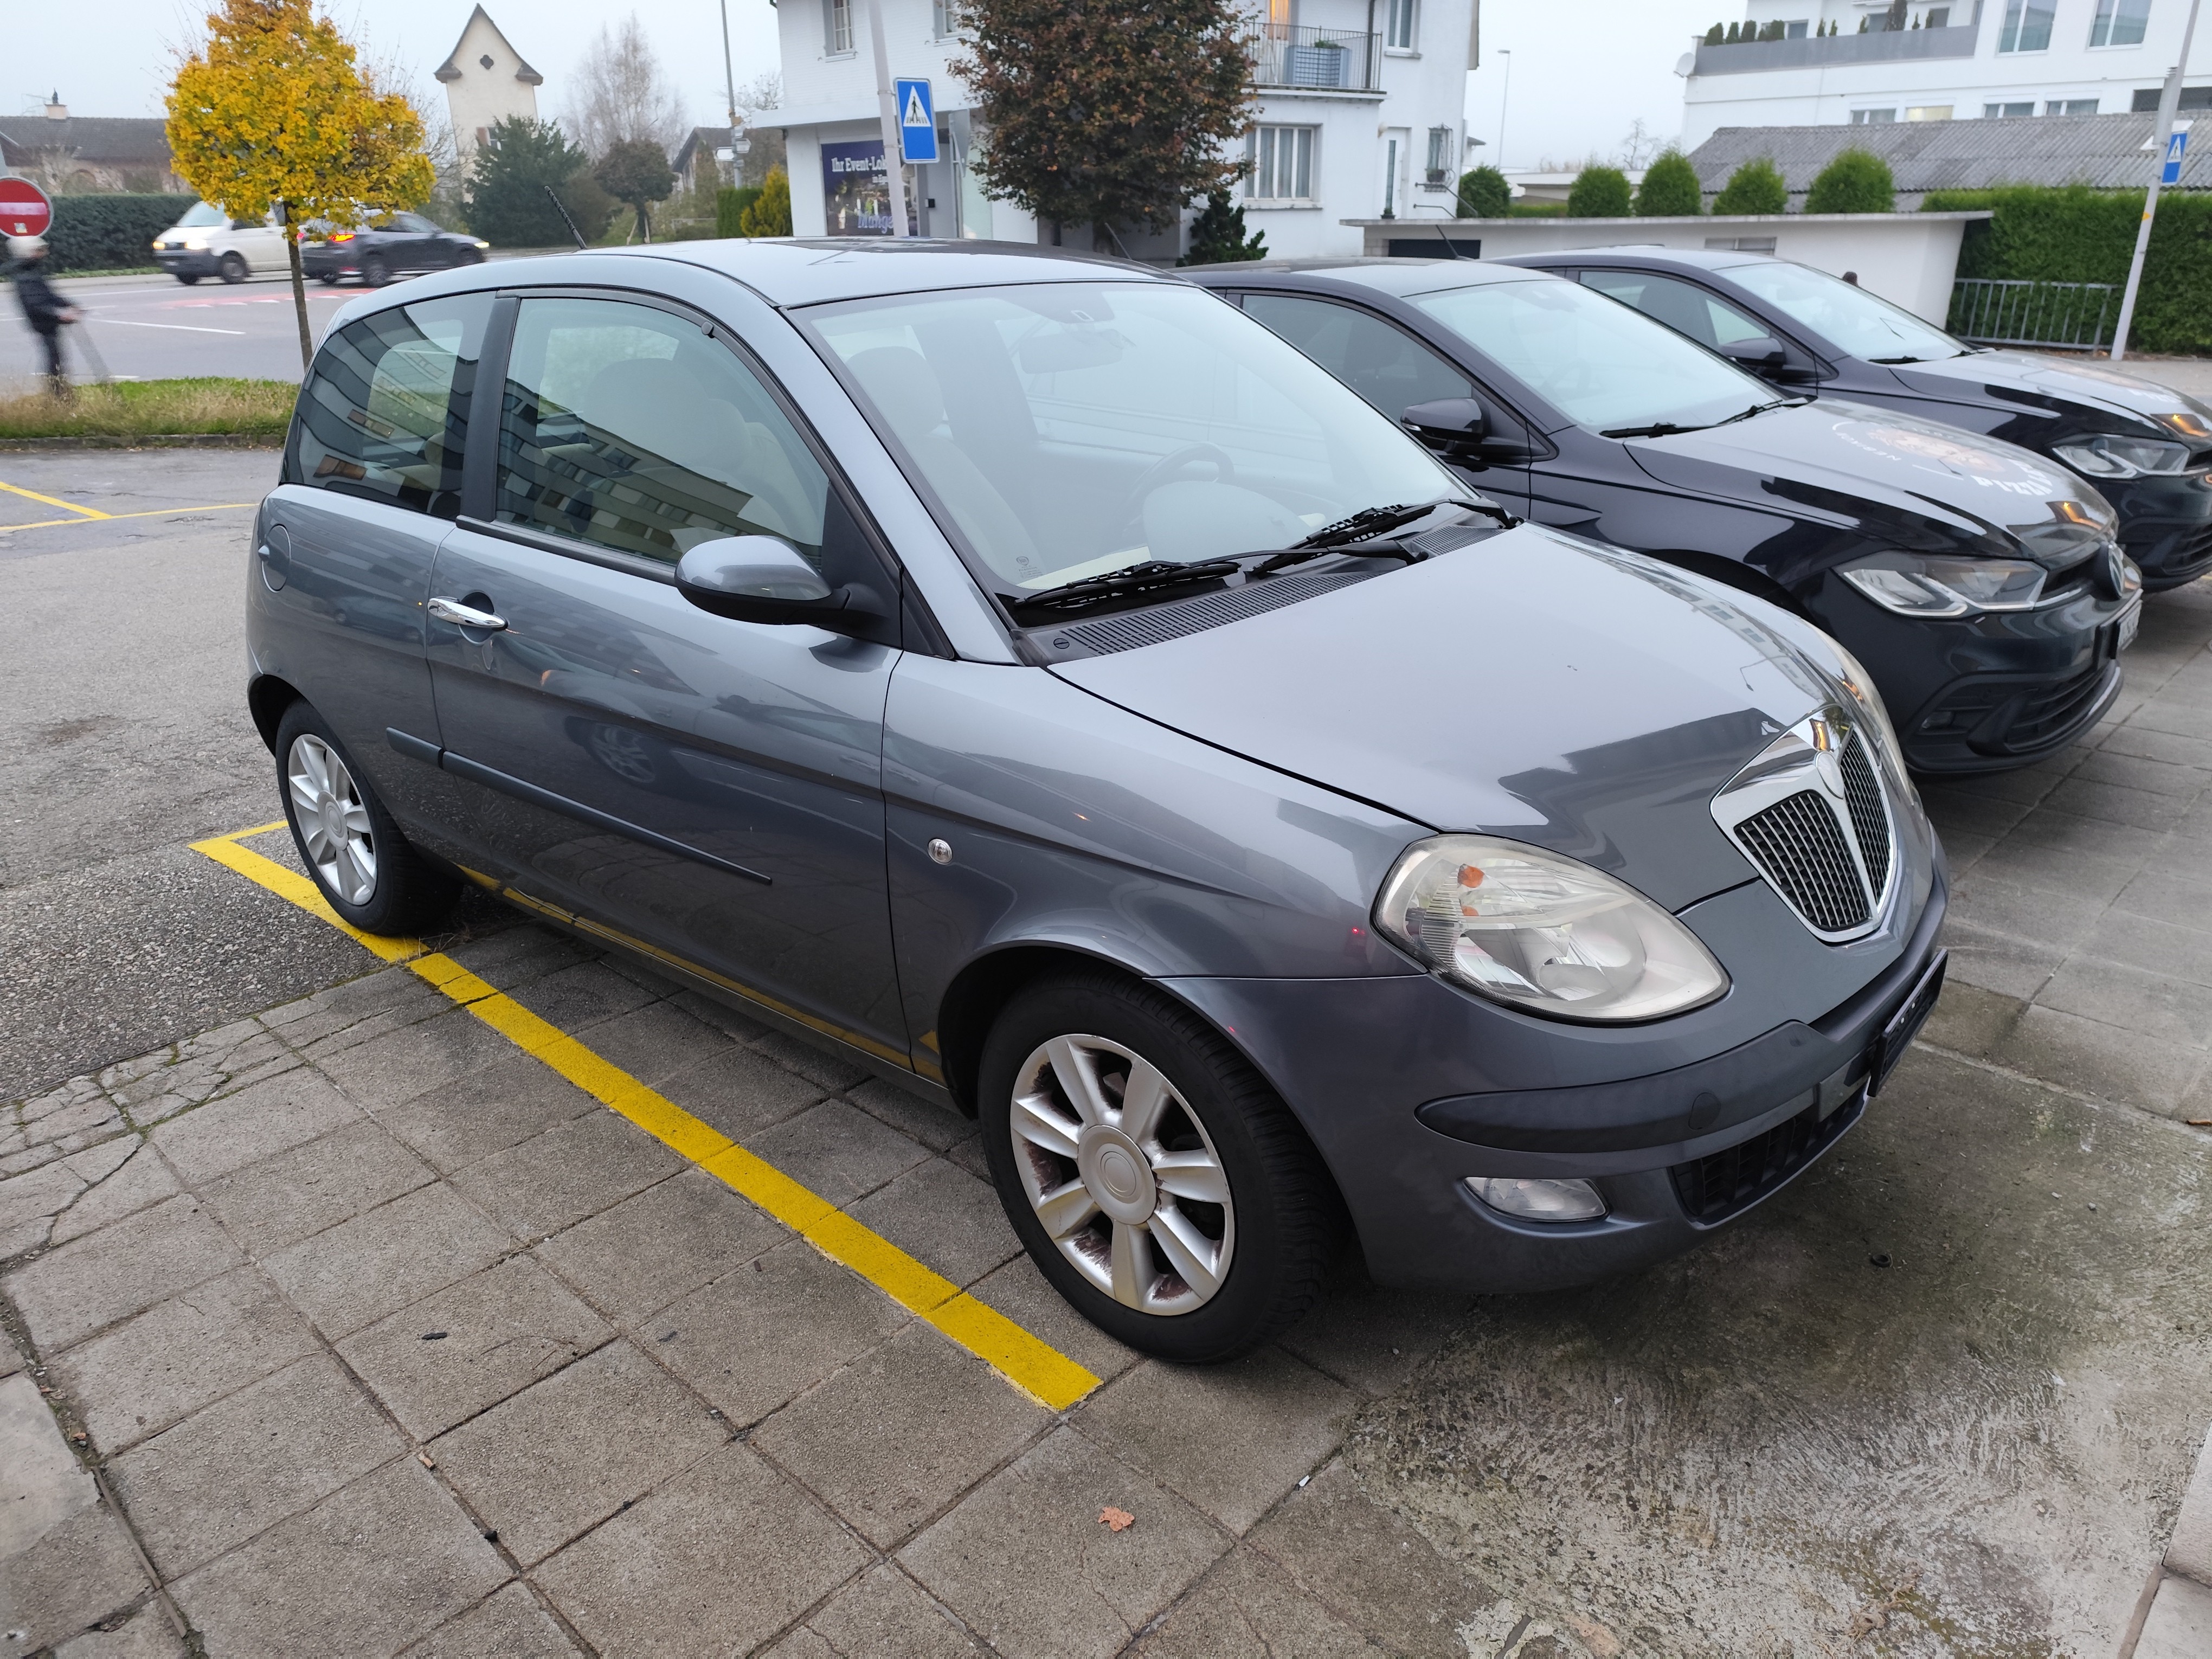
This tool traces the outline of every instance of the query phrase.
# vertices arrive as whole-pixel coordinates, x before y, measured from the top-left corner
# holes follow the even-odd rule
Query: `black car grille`
[[[1771,882],[1816,931],[1838,933],[1863,925],[1870,915],[1870,903],[1837,815],[1821,793],[1808,789],[1783,799],[1738,823],[1735,834]]]
[[[1889,829],[1881,787],[1860,738],[1855,732],[1848,739],[1843,753],[1841,769],[1847,804],[1870,886],[1878,895],[1887,884],[1891,855]]]
[[[2022,690],[2019,683],[1972,678],[1955,684],[1916,720],[1907,750],[1908,761],[1916,767],[1940,768],[1950,763],[2032,755],[2061,743],[2094,713],[2108,684],[2118,673],[2117,664],[2102,663],[2068,678]]]
[[[1784,1184],[1829,1147],[1864,1111],[1863,1093],[1821,1120],[1818,1103],[1765,1133],[1697,1160],[1673,1166],[1670,1173],[1678,1197],[1692,1221],[1712,1225],[1739,1213]]]

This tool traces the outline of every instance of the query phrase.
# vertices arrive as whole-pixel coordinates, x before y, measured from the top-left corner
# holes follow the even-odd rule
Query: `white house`
[[[1694,149],[1719,129],[2106,114],[2154,110],[2163,80],[2179,52],[2190,0],[1748,0],[1738,33],[1781,35],[1716,46],[1700,39],[1685,56],[1685,149]],[[2199,28],[2184,86],[2183,108],[2212,108],[2212,28]]]
[[[536,89],[544,78],[523,60],[480,4],[476,6],[453,51],[434,75],[445,87],[457,150],[464,165],[495,122],[515,117],[537,118]]]
[[[1243,142],[1249,168],[1242,186],[1248,231],[1264,231],[1271,255],[1358,253],[1361,235],[1339,222],[1349,216],[1450,216],[1464,151],[1465,75],[1476,63],[1478,0],[1260,0],[1247,30],[1259,100],[1253,127]],[[869,6],[880,3],[889,76],[929,78],[939,116],[942,163],[914,168],[910,228],[920,234],[1050,242],[1054,232],[1008,203],[987,201],[969,169],[969,158],[985,137],[972,94],[946,68],[961,52],[947,0],[781,0],[777,10],[787,106],[774,117],[787,131],[796,234],[891,233]],[[1124,235],[1137,258],[1171,259],[1182,247],[1181,236],[1145,238]]]

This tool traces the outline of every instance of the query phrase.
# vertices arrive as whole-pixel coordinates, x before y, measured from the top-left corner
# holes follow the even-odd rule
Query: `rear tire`
[[[429,864],[409,843],[322,717],[304,699],[292,702],[280,720],[275,744],[280,792],[299,856],[326,901],[343,919],[366,933],[410,937],[440,920],[452,908],[459,889],[457,881]]]
[[[984,1144],[1006,1212],[1032,1259],[1071,1304],[1120,1342],[1174,1363],[1212,1364],[1246,1353],[1299,1317],[1319,1295],[1340,1206],[1318,1156],[1279,1097],[1220,1034],[1182,1005],[1150,986],[1100,969],[1048,981],[1022,992],[1000,1015],[985,1046],[978,1079]]]
[[[250,273],[250,267],[243,257],[234,252],[223,254],[219,261],[218,270],[222,281],[228,284],[237,284],[246,281]]]
[[[392,271],[388,263],[380,256],[372,256],[363,263],[362,279],[365,285],[371,288],[380,288],[389,284],[392,279]]]

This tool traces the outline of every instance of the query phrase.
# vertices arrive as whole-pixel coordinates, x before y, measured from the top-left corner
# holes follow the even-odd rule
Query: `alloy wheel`
[[[343,760],[324,739],[309,732],[295,738],[287,759],[286,777],[295,816],[307,856],[328,889],[348,905],[364,906],[374,894],[378,877],[373,823],[359,788]]]
[[[1176,1316],[1202,1306],[1219,1291],[1229,1272],[1236,1243],[1234,1207],[1225,1173],[1211,1138],[1192,1107],[1158,1068],[1121,1044],[1089,1034],[1053,1037],[1033,1051],[1017,1073],[1009,1128],[1022,1185],[1041,1224],[1057,1249],[1097,1290],[1133,1310]]]

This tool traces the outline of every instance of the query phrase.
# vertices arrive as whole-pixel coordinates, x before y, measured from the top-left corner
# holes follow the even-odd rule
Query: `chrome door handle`
[[[503,618],[491,612],[470,606],[451,598],[434,597],[428,601],[428,614],[434,618],[470,631],[493,632],[505,629],[508,625]]]

